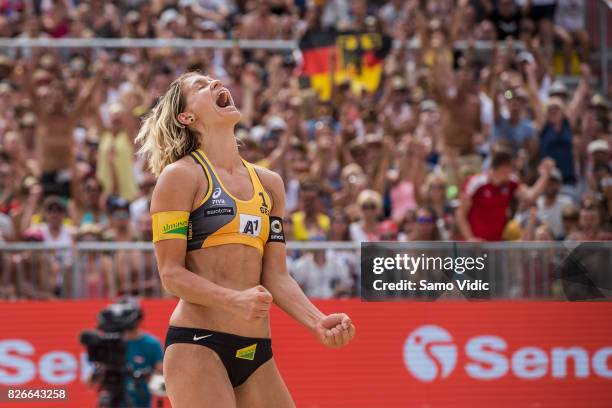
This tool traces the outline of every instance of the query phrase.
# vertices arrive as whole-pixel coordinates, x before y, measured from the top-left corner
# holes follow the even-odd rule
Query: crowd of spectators
[[[585,2],[574,0],[393,0],[387,1],[301,0],[165,0],[139,1],[22,0],[0,3],[0,37],[103,38],[298,39],[310,30],[375,30],[390,37],[395,44],[385,59],[379,88],[371,94],[344,81],[334,84],[331,100],[322,100],[300,80],[300,52],[230,49],[157,48],[139,49],[5,49],[0,56],[0,242],[26,241],[65,244],[86,241],[151,241],[152,231],[148,208],[155,180],[136,153],[134,141],[141,119],[174,78],[187,70],[199,70],[223,81],[243,115],[236,132],[243,158],[280,173],[286,184],[286,232],[290,241],[564,240],[610,240],[612,236],[612,185],[610,115],[607,90],[597,91],[598,80],[589,66],[589,39],[585,29]],[[359,263],[354,252],[328,251],[289,257],[290,270],[309,295],[324,297],[355,294]],[[85,261],[96,271],[85,278],[89,296],[130,293],[132,271],[154,266],[154,259],[119,251],[119,284],[109,258],[92,256]],[[61,293],[61,272],[72,265],[71,253],[58,253],[43,261],[56,273],[45,274],[48,297]],[[10,266],[24,261],[22,255],[2,264],[3,298],[22,295]],[[554,76],[574,70],[579,59],[579,82],[575,90]],[[147,291],[159,292],[154,276],[143,271]],[[492,41],[492,48],[484,51],[475,49],[476,40]],[[553,67],[556,56],[563,61],[559,73]],[[419,47],[408,47],[410,39],[416,39]],[[463,49],[453,46],[464,39]]]

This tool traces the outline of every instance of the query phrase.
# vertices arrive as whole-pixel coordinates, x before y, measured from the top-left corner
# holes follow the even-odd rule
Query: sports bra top
[[[249,173],[254,190],[251,198],[245,201],[236,198],[224,187],[214,168],[202,150],[198,149],[190,153],[195,161],[200,164],[208,180],[209,187],[206,195],[198,207],[190,213],[188,225],[187,246],[187,251],[227,244],[242,244],[256,248],[263,253],[263,249],[268,239],[270,227],[270,221],[269,217],[271,200],[264,188],[252,164],[242,160]]]

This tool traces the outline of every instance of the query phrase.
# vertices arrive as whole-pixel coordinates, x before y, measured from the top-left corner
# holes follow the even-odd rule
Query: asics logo
[[[404,363],[408,370],[418,379],[424,382],[431,382],[438,378],[446,378],[453,370],[457,362],[457,347],[452,341],[453,339],[449,332],[439,326],[431,325],[426,325],[418,328],[411,333],[404,344],[403,353]]]
[[[213,199],[217,199],[221,194],[222,191],[220,187],[218,187],[213,191],[212,196]]]

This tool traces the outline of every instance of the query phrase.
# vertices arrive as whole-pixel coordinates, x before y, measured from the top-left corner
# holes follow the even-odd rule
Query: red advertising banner
[[[298,407],[415,407],[419,408],[456,407],[602,408],[612,406],[609,400],[612,387],[612,303],[466,302],[415,302],[363,303],[357,300],[315,302],[325,312],[347,312],[357,325],[356,340],[347,347],[339,350],[327,349],[317,343],[310,333],[278,309],[272,311],[273,350],[278,365]],[[84,349],[78,342],[79,331],[95,326],[95,314],[109,303],[100,301],[0,302],[3,327],[0,336],[0,387],[30,387],[67,388],[68,399],[60,403],[44,403],[36,406],[55,406],[86,407],[95,405],[95,393],[82,383],[87,376],[88,365]],[[175,303],[166,299],[142,302],[145,315],[143,328],[163,340],[167,322]],[[33,406],[22,403],[13,406]]]

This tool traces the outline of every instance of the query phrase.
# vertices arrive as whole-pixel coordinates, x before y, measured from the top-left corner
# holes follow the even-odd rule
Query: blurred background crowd
[[[0,38],[153,38],[300,40],[312,45],[321,34],[376,33],[384,44],[375,56],[382,67],[372,87],[339,76],[330,82],[328,92],[317,91],[304,73],[305,52],[231,48],[5,48],[0,55],[0,240],[69,244],[87,241],[151,241],[150,197],[156,181],[136,154],[134,140],[142,118],[175,77],[188,70],[199,70],[224,82],[243,115],[236,132],[243,158],[280,173],[287,185],[285,231],[291,241],[425,241],[448,240],[493,241],[610,240],[612,236],[612,193],[610,89],[601,89],[601,75],[591,63],[592,39],[587,32],[591,1],[573,0],[314,0],[152,0],[83,1],[75,0],[0,0]],[[355,295],[360,260],[354,251],[317,252],[289,256],[290,270],[309,295],[316,297]],[[74,262],[69,251],[39,260],[45,276],[35,276],[37,268],[26,266],[34,279],[46,280],[42,291],[27,288],[10,266],[29,262],[21,253],[2,265],[2,297],[52,297],[61,292],[62,271]],[[85,259],[87,294],[103,296],[133,292],[130,282],[114,283],[113,263],[105,256]],[[119,250],[119,272],[154,265],[153,255]],[[140,280],[140,293],[161,294],[155,272],[143,273]],[[341,61],[331,58],[328,64],[332,72]]]

